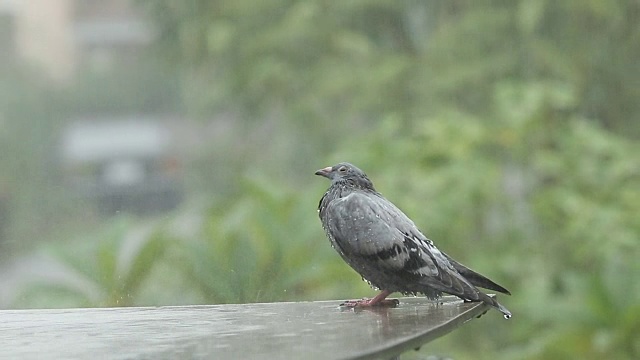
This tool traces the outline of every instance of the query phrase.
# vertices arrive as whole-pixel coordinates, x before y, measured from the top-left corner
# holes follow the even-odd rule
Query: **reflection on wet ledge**
[[[52,358],[86,358],[90,357],[115,358],[114,348],[119,350],[117,355],[129,358],[250,358],[254,359],[297,358],[307,359],[392,357],[421,346],[487,311],[489,307],[482,303],[466,303],[454,297],[446,297],[438,301],[431,301],[425,298],[401,298],[395,307],[348,308],[340,307],[341,301],[183,306],[132,308],[0,311],[0,344],[7,358],[33,358],[40,354],[48,354]]]

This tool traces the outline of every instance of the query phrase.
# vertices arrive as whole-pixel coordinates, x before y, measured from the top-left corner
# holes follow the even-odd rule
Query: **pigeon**
[[[378,295],[370,299],[350,300],[340,305],[351,307],[392,306],[398,305],[398,300],[385,299],[392,293],[399,292],[405,295],[414,295],[422,294],[432,300],[438,299],[443,293],[454,295],[467,302],[483,302],[499,310],[507,320],[512,314],[494,298],[480,291],[478,287],[510,295],[509,291],[491,280],[459,263],[436,247],[401,210],[375,190],[372,182],[362,170],[346,161],[333,166],[317,170],[315,174],[331,179],[331,185],[320,200],[318,208],[320,220],[333,248],[338,252],[345,262],[357,272],[373,287],[382,291]]]

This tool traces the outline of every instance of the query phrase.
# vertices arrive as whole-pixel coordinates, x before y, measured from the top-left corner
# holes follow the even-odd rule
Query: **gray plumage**
[[[327,177],[333,182],[320,201],[318,211],[324,229],[333,246],[348,264],[373,286],[384,292],[374,299],[376,304],[392,292],[400,292],[404,294],[423,294],[432,299],[437,299],[444,293],[455,295],[466,301],[482,301],[494,307],[503,313],[506,319],[511,317],[511,313],[493,298],[478,290],[477,286],[510,295],[508,290],[454,260],[435,246],[402,211],[376,191],[365,173],[350,163],[342,163],[316,171],[316,175]]]

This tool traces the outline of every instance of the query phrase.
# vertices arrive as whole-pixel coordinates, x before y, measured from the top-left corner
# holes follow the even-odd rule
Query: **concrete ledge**
[[[423,298],[401,298],[398,308],[356,310],[339,308],[339,301],[153,307],[105,308],[44,310],[0,310],[0,346],[3,358],[12,359],[184,359],[351,359],[392,358],[404,352],[418,347],[453,330],[464,323],[486,312],[490,308],[482,303],[465,303],[454,297],[445,297],[436,303]]]

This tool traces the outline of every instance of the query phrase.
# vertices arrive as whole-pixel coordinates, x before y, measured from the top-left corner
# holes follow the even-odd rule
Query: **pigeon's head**
[[[315,174],[328,178],[334,183],[348,183],[362,188],[373,189],[373,185],[364,172],[352,164],[346,162],[342,162],[331,167],[327,167],[316,171]]]

